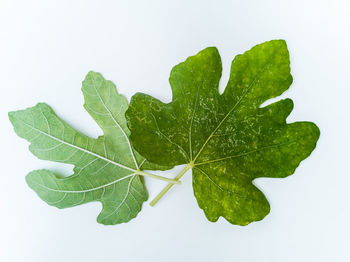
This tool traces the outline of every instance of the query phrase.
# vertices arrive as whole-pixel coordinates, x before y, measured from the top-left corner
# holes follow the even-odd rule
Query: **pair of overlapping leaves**
[[[147,195],[136,173],[138,163],[145,160],[132,147],[149,161],[143,162],[145,168],[160,168],[148,162],[164,166],[186,165],[185,170],[192,169],[194,193],[199,205],[204,211],[209,221],[215,221],[221,216],[234,224],[245,225],[253,221],[261,220],[270,210],[268,202],[262,193],[251,182],[257,177],[285,177],[292,174],[301,161],[307,157],[315,147],[319,136],[319,129],[313,123],[307,122],[286,123],[286,119],[294,107],[291,99],[285,99],[261,108],[261,104],[271,98],[281,95],[292,83],[288,50],[284,41],[276,40],[257,45],[242,55],[238,55],[232,62],[230,78],[224,92],[220,94],[218,88],[222,69],[220,57],[216,48],[208,48],[174,67],[169,78],[173,95],[172,102],[166,104],[148,95],[139,93],[135,94],[126,113],[128,128],[125,123],[124,114],[127,104],[124,98],[117,94],[113,85],[98,74],[90,73],[83,84],[83,90],[86,101],[85,107],[104,131],[104,136],[97,139],[88,138],[80,134],[57,118],[48,106],[40,104],[33,108],[11,114],[12,121],[18,134],[31,141],[31,151],[40,158],[75,164],[75,174],[67,178],[59,178],[49,171],[35,171],[28,175],[27,182],[47,203],[60,207],[67,207],[95,200],[102,201],[103,209],[97,221],[107,224],[113,224],[127,221],[136,215]],[[124,169],[112,163],[119,163],[130,168]],[[129,133],[132,146],[127,142]],[[77,146],[69,148],[68,143]],[[114,122],[111,116],[117,116]],[[97,190],[84,192],[92,188]],[[76,151],[77,147],[84,150]],[[105,159],[96,157],[102,155]],[[38,138],[44,134],[45,138]],[[95,152],[90,154],[85,151]]]

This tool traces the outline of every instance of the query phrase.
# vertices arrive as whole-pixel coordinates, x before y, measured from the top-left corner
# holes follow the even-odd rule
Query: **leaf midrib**
[[[83,152],[94,156],[101,159],[114,165],[125,169],[133,172],[137,172],[137,170],[111,160],[107,158],[88,150],[72,144],[67,142],[43,131],[21,120],[25,125],[40,133],[45,136],[49,137],[54,140],[66,145],[74,148]]]
[[[137,169],[139,169],[139,166],[136,160],[133,150],[131,146],[130,141],[128,137],[125,132],[119,124],[114,117],[114,116],[106,105],[98,91],[95,85],[95,80],[96,79],[92,78],[93,83],[93,87],[102,104],[113,121],[116,125],[121,131],[126,141],[127,141],[131,156],[132,156],[134,163]]]
[[[246,91],[243,95],[230,110],[220,122],[214,130],[208,137],[206,141],[204,143],[195,157],[191,162],[194,164],[208,143],[214,135],[216,132],[234,110],[241,102],[246,96],[252,88],[260,76],[266,69],[270,63],[271,62],[267,62],[264,66],[255,77],[251,83],[248,87]]]
[[[67,190],[55,189],[51,188],[39,183],[35,183],[41,187],[54,192],[65,193],[85,193],[98,190],[109,186],[117,183],[121,181],[130,177],[133,177],[137,174],[133,173],[131,174],[113,181],[103,185],[97,187],[84,190],[77,190],[75,191],[71,190]]]
[[[274,144],[270,145],[261,147],[254,150],[249,151],[239,154],[216,159],[205,161],[207,162],[202,162],[194,164],[194,166],[202,165],[206,164],[210,164],[210,163],[222,161],[228,159],[237,158],[241,157],[266,149],[278,147],[288,145],[295,143],[295,141],[285,142],[287,143]]]

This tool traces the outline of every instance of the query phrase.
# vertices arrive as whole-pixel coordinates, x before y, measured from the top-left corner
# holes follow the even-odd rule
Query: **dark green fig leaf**
[[[148,176],[168,181],[169,179],[143,172],[141,169],[164,169],[165,167],[149,163],[132,148],[128,137],[129,133],[124,114],[128,107],[128,103],[124,96],[118,94],[115,85],[111,82],[106,80],[98,73],[90,72],[84,80],[82,89],[85,100],[84,107],[103,130],[104,135],[94,139],[80,133],[59,118],[47,104],[40,103],[33,107],[27,109],[8,113],[17,134],[30,142],[30,151],[40,159],[70,164],[74,165],[74,174],[68,177],[63,177],[48,170],[35,170],[27,175],[26,180],[29,186],[48,204],[59,208],[71,207],[93,201],[98,201],[102,203],[103,208],[97,219],[100,224],[116,224],[128,221],[135,217],[141,209],[143,202],[147,200],[147,192],[138,175]]]
[[[298,122],[287,124],[286,119],[293,109],[293,101],[287,98],[261,108],[262,103],[281,94],[288,89],[292,82],[289,55],[285,40],[274,40],[258,45],[241,55],[236,56],[232,63],[229,81],[224,92],[220,94],[218,88],[222,70],[220,55],[215,47],[207,48],[174,67],[169,78],[173,95],[172,102],[166,104],[146,94],[138,93],[134,95],[126,115],[131,134],[130,138],[136,150],[148,160],[161,165],[187,165],[175,179],[179,179],[187,170],[192,169],[194,193],[200,207],[210,221],[216,221],[221,215],[232,224],[244,225],[262,219],[270,212],[270,206],[264,195],[252,182],[255,178],[262,177],[282,178],[293,174],[301,161],[308,157],[315,147],[320,134],[318,127],[310,122]],[[153,205],[172,185],[168,185],[152,203]]]

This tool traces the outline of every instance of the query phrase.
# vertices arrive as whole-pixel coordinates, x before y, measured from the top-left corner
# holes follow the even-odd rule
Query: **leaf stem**
[[[150,205],[153,206],[171,189],[174,184],[169,184],[153,199],[150,203]],[[174,178],[175,181],[179,181],[180,178],[190,169],[195,165],[193,164],[195,163],[191,162],[190,163],[186,165],[184,169],[182,169],[178,175]]]
[[[152,178],[164,181],[170,183],[170,185],[177,184],[181,184],[181,181],[179,181],[175,179],[168,178],[161,176],[145,172],[144,172],[140,170],[136,170],[136,174]]]

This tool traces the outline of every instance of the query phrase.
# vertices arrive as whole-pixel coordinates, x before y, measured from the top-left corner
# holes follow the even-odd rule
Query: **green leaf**
[[[221,215],[232,224],[244,225],[262,219],[269,213],[270,207],[263,193],[252,184],[253,179],[260,177],[282,178],[293,174],[300,162],[311,154],[319,137],[319,130],[315,124],[308,122],[298,122],[287,124],[286,119],[293,107],[293,101],[287,98],[261,108],[262,103],[281,94],[288,89],[292,82],[288,49],[284,40],[275,40],[258,45],[241,55],[236,56],[232,63],[229,81],[223,94],[219,93],[218,88],[222,69],[220,56],[216,48],[210,47],[189,58],[172,69],[170,80],[173,96],[172,102],[166,104],[146,94],[138,93],[133,96],[130,106],[126,113],[129,128],[131,132],[130,139],[137,150],[150,161],[163,165],[178,165],[187,164],[183,171],[175,178],[178,179],[188,170],[192,168],[194,193],[200,207],[210,221],[216,221]],[[172,186],[168,185],[153,202],[153,204]]]
[[[96,220],[101,224],[116,224],[128,221],[135,217],[141,209],[143,202],[147,200],[147,193],[140,179],[139,175],[149,176],[167,180],[141,171],[139,169],[165,169],[158,165],[151,164],[138,154],[131,146],[128,137],[129,133],[124,114],[128,107],[128,103],[124,96],[118,94],[116,88],[113,83],[104,79],[99,73],[89,72],[84,81],[82,89],[85,100],[84,107],[94,119],[103,131],[104,135],[94,139],[80,133],[59,118],[47,104],[40,103],[33,107],[27,109],[8,113],[17,134],[30,142],[30,151],[40,159],[49,160],[74,165],[74,174],[68,177],[63,177],[48,170],[36,170],[29,173],[26,178],[28,184],[47,204],[60,208],[71,207],[93,201],[100,201],[104,207]]]

